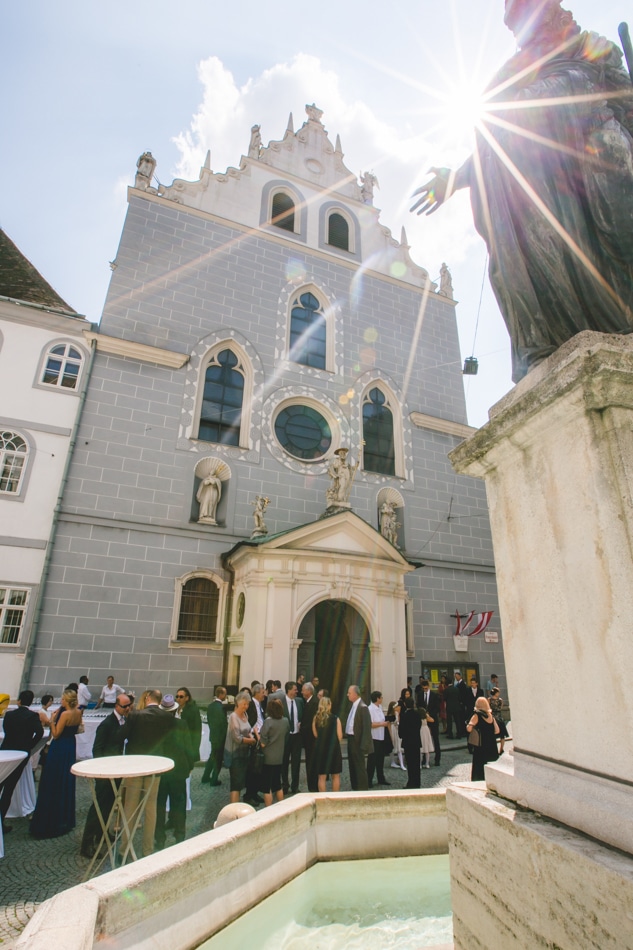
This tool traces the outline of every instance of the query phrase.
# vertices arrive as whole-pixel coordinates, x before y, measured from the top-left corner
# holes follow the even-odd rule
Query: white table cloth
[[[17,767],[21,761],[27,757],[27,753],[22,751],[0,750],[0,783],[4,781],[13,771]],[[0,858],[4,857],[4,847],[2,830],[0,824]]]

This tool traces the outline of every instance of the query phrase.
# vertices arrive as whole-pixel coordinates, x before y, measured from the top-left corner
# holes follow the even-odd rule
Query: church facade
[[[394,699],[409,676],[454,665],[502,673],[501,644],[474,637],[465,653],[455,651],[453,613],[497,609],[493,557],[483,484],[453,473],[446,454],[468,434],[456,321],[450,281],[437,286],[411,258],[404,230],[399,242],[382,223],[373,202],[374,175],[357,177],[346,168],[339,139],[332,145],[316,106],[307,106],[307,119],[296,133],[291,119],[283,138],[263,147],[257,125],[238,167],[214,173],[207,158],[198,181],[156,185],[151,153],[140,158],[99,332],[85,334],[96,353],[59,521],[28,680],[36,692],[56,690],[85,671],[99,684],[108,675],[137,692],[153,684],[169,691],[186,684],[196,698],[206,701],[215,685],[316,675],[340,699],[350,681]]]

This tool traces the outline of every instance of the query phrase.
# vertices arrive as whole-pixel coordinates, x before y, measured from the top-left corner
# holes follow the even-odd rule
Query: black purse
[[[481,735],[477,727],[474,727],[469,734],[467,744],[468,750],[472,755],[473,749],[481,747]]]
[[[258,741],[253,753],[251,763],[253,774],[259,775],[263,772],[264,762],[264,750]]]

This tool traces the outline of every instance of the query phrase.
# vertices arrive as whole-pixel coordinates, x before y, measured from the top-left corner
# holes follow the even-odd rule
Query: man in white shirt
[[[78,688],[78,707],[82,710],[86,709],[92,698],[88,686],[89,680],[87,675],[82,675],[80,678]]]
[[[107,678],[107,682],[101,692],[100,697],[95,708],[99,708],[102,706],[106,708],[114,709],[118,695],[123,693],[123,689],[118,685],[114,683],[114,677],[110,674]]]
[[[368,755],[367,766],[368,788],[372,788],[374,776],[376,772],[378,785],[390,785],[384,774],[384,758],[385,716],[382,707],[382,693],[374,690],[371,694],[371,702],[368,708],[371,720],[373,751]]]

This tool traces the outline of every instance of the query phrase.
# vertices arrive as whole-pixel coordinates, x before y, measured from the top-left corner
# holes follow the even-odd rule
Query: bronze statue
[[[570,12],[561,8],[561,0],[505,0],[505,22],[517,39],[519,51],[505,64],[489,86],[485,99],[486,112],[477,129],[475,152],[457,172],[432,167],[433,179],[414,193],[420,197],[411,210],[431,214],[458,188],[470,187],[475,226],[489,247],[490,279],[511,338],[514,382],[576,334],[586,329],[623,334],[633,332],[633,90],[618,47],[598,34],[581,31]]]

